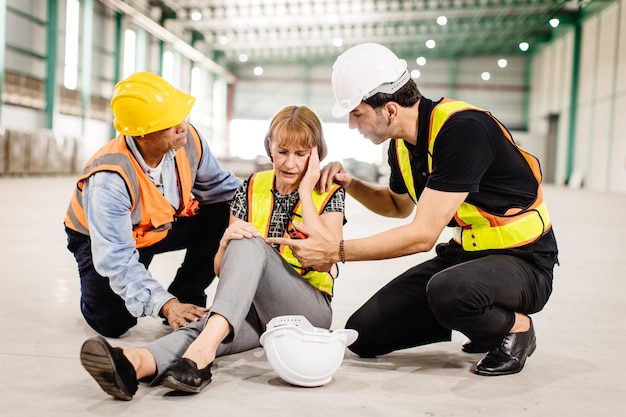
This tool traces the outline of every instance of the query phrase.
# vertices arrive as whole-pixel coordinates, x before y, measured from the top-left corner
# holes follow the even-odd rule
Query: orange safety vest
[[[274,205],[274,195],[271,191],[274,184],[274,170],[269,170],[256,173],[250,177],[248,187],[248,221],[254,225],[260,232],[262,236],[268,237],[271,217]],[[293,254],[289,246],[281,245],[279,251],[282,257],[305,279],[312,285],[319,290],[333,296],[334,279],[330,273],[317,271],[304,267]],[[322,212],[327,203],[339,187],[337,184],[333,184],[330,190],[324,193],[319,193],[313,190],[313,201],[318,213]],[[302,211],[301,204],[299,201],[295,208],[292,216],[292,220],[297,217],[302,218]],[[288,237],[287,229],[285,230],[284,237]]]
[[[432,173],[432,161],[435,141],[444,123],[456,112],[467,110],[475,110],[484,112],[495,120],[505,136],[521,154],[532,170],[538,185],[536,198],[527,208],[511,208],[503,215],[490,213],[484,209],[466,202],[462,203],[455,214],[454,218],[459,226],[454,229],[454,240],[463,246],[464,250],[473,251],[492,249],[502,249],[518,247],[534,242],[551,228],[551,224],[549,214],[543,198],[541,183],[542,175],[538,160],[515,144],[508,130],[494,117],[487,111],[467,103],[448,99],[444,99],[434,107],[430,120],[428,143],[428,171]],[[414,202],[417,202],[408,149],[402,139],[396,139],[397,162],[410,195]]]
[[[97,172],[106,171],[118,173],[124,180],[131,200],[131,219],[133,227],[133,235],[137,248],[148,247],[164,239],[176,218],[193,216],[197,213],[199,205],[192,193],[192,188],[195,181],[198,165],[203,152],[198,133],[192,125],[187,124],[187,141],[184,147],[177,150],[175,157],[179,192],[181,197],[181,206],[175,209],[163,195],[142,168],[129,149],[124,135],[120,135],[105,145],[86,163],[78,180],[76,189],[71,199],[65,218],[65,227],[89,236],[89,228],[82,202],[82,191],[85,180]]]

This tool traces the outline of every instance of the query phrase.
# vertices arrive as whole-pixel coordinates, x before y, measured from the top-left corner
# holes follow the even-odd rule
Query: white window
[[[78,69],[79,47],[79,21],[80,5],[78,0],[67,0],[66,9],[65,47],[64,86],[71,90],[76,90],[78,82]]]

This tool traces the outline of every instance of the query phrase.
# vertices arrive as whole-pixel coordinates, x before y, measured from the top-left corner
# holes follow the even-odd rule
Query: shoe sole
[[[171,376],[167,376],[162,382],[161,384],[166,387],[174,390],[179,391],[196,394],[201,392],[206,386],[210,384],[211,379],[205,381],[198,387],[191,386],[183,383],[177,380]]]
[[[80,357],[81,363],[86,370],[97,382],[104,392],[118,399],[128,401],[134,397],[130,393],[119,376],[112,357],[103,341],[99,339],[90,339],[85,342],[81,348]]]
[[[536,349],[536,339],[534,339],[529,349],[529,352],[523,362],[521,363],[519,368],[513,371],[501,372],[487,372],[476,369],[474,371],[475,374],[483,376],[497,376],[510,375],[515,374],[521,372],[525,364],[526,359],[532,355]]]

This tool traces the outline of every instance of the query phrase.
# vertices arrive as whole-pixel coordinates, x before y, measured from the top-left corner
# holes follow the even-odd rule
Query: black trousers
[[[504,254],[470,253],[454,244],[441,244],[436,247],[437,257],[414,267],[392,280],[375,294],[347,320],[346,327],[359,331],[359,339],[348,349],[363,357],[373,357],[401,349],[437,342],[451,340],[451,331],[455,330],[463,333],[473,341],[494,345],[500,342],[513,326],[516,312],[528,314],[535,313],[544,307],[552,291],[552,271],[539,267],[527,257]]]
[[[228,224],[229,214],[229,205],[227,202],[201,206],[197,215],[177,220],[168,234],[163,240],[149,247],[138,249],[140,262],[147,268],[156,254],[185,249],[185,257],[168,289],[179,301],[205,307],[207,298],[205,291],[215,277],[214,258],[219,246],[219,242]],[[81,298],[80,303],[82,314],[89,325],[97,332],[108,337],[118,337],[137,324],[137,318],[129,313],[122,298],[113,292],[109,284],[109,279],[100,275],[93,267],[90,237],[66,228],[68,239],[68,248],[74,255],[77,262],[81,285]]]

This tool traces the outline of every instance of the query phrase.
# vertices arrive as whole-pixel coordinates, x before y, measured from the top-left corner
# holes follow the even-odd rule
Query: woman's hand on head
[[[307,165],[307,169],[302,178],[298,187],[300,195],[307,194],[311,194],[317,183],[320,177],[320,165],[319,156],[318,152],[317,147],[311,148],[311,153]]]

